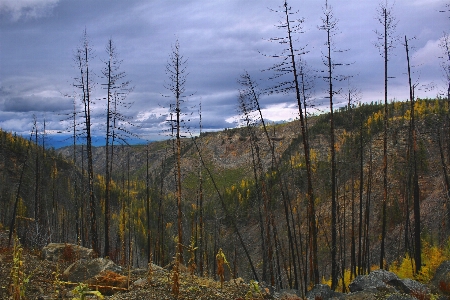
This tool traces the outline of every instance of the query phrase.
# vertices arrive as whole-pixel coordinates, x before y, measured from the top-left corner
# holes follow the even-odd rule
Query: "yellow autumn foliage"
[[[351,274],[351,270],[350,269],[346,269],[344,272],[344,279],[345,289],[343,289],[343,287],[342,276],[338,281],[338,286],[336,287],[336,291],[343,292],[348,292],[348,286],[354,278],[355,277]],[[331,287],[331,279],[330,277],[327,281],[323,276],[322,280],[322,284],[326,284]]]
[[[343,285],[342,276],[339,278],[337,288],[336,286],[336,291],[343,292],[348,292],[349,290],[348,286],[355,278],[352,274],[350,269],[345,269],[344,272],[344,279],[345,289],[343,289]],[[324,277],[322,277],[322,284],[325,284],[331,287],[331,278],[327,279]],[[378,269],[379,269],[379,266],[375,265],[374,265],[370,267],[371,271]]]
[[[422,247],[422,267],[419,273],[415,274],[414,271],[415,270],[414,259],[407,254],[402,258],[393,262],[389,267],[389,271],[394,273],[401,278],[408,278],[416,280],[423,283],[428,283],[433,277],[436,270],[442,263],[450,258],[450,238],[447,242],[447,247],[441,247],[430,245],[430,243],[424,241]],[[344,279],[345,289],[342,288],[342,277],[339,278],[338,285],[336,288],[337,291],[348,291],[348,286],[352,281],[354,279],[349,269],[344,270]],[[322,283],[331,286],[331,278],[322,277]],[[372,270],[378,269],[374,265],[371,269]]]
[[[428,283],[432,279],[434,275],[436,270],[440,264],[446,260],[450,259],[450,254],[448,249],[430,245],[428,242],[423,242],[422,255],[422,266],[420,272],[416,274],[414,273],[415,267],[414,260],[407,253],[405,257],[391,264],[390,271],[394,272],[401,278],[409,278],[417,280],[423,283]]]

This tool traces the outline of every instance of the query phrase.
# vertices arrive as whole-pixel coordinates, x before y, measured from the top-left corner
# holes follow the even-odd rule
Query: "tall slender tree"
[[[387,147],[388,129],[388,117],[389,119],[388,110],[388,69],[389,55],[395,44],[395,30],[397,23],[392,11],[392,7],[388,5],[388,1],[387,0],[383,3],[381,3],[378,12],[378,21],[382,26],[382,31],[375,31],[378,38],[378,42],[376,45],[380,51],[380,53],[384,60],[384,100],[383,123],[383,193],[382,208],[381,241],[379,267],[384,270],[385,267],[385,245],[387,221],[388,184],[388,151]]]
[[[219,189],[210,170],[206,164],[199,147],[195,139],[191,135],[192,142],[193,142],[198,154],[203,167],[206,171],[217,194],[219,198],[222,208],[228,221],[229,219],[233,227],[246,256],[250,265],[254,279],[259,282],[258,276],[254,265],[250,255],[249,251],[237,225],[236,220],[232,217],[230,212],[226,205],[223,197],[219,190]],[[216,230],[213,231],[216,232]],[[215,269],[215,263],[214,266]],[[205,247],[206,249],[206,244]]]
[[[26,150],[22,163],[18,185],[13,208],[13,213],[9,228],[9,232],[8,247],[12,246],[11,245],[12,236],[16,233],[16,223],[18,207],[19,203],[21,199],[22,188],[23,184],[25,171],[27,164],[29,158],[33,131],[34,131],[34,127],[29,138],[29,139],[26,144]]]
[[[363,274],[362,262],[364,258],[362,255],[363,251],[362,241],[363,239],[363,202],[364,180],[364,151],[363,128],[363,122],[362,113],[360,114],[359,139],[359,181],[359,215],[358,238],[358,261],[357,263],[358,267],[357,274],[359,275]]]
[[[298,63],[302,55],[306,53],[305,48],[298,48],[294,46],[294,35],[302,32],[303,19],[295,19],[295,13],[285,0],[282,8],[278,11],[273,11],[283,15],[283,20],[277,27],[286,32],[283,36],[270,39],[270,41],[276,42],[280,44],[284,47],[282,53],[271,56],[280,59],[281,57],[281,62],[276,64],[267,70],[276,72],[272,79],[279,79],[283,77],[284,81],[279,82],[269,90],[269,93],[293,93],[298,105],[301,131],[304,151],[307,176],[308,219],[309,243],[310,247],[311,279],[314,283],[318,284],[320,279],[318,265],[317,228],[314,193],[312,183],[312,175],[310,155],[310,148],[306,125],[306,111],[302,104],[302,95],[301,84],[299,78],[299,68]]]
[[[256,92],[254,83],[247,72],[240,76],[239,83],[245,88],[239,91],[239,110],[250,137],[250,145],[252,157],[252,166],[255,185],[257,202],[259,215],[261,239],[262,261],[262,280],[267,282],[267,270],[269,270],[270,278],[270,283],[273,287],[275,283],[272,255],[273,255],[270,228],[271,212],[270,214],[267,186],[265,180],[266,176],[261,159],[261,152],[255,126],[258,126],[258,120],[262,123],[265,129],[264,120],[261,113],[258,117],[255,111],[259,105],[259,94]],[[270,147],[272,144],[269,137]]]
[[[80,203],[79,194],[79,190],[78,181],[76,177],[76,172],[72,175],[73,185],[73,190],[75,209],[75,217],[76,243],[82,242],[81,238],[80,223]],[[70,116],[73,118],[72,129],[72,139],[73,155],[72,160],[74,165],[77,165],[76,145],[77,141],[77,112],[76,97],[73,97],[73,111]]]
[[[450,102],[450,34],[448,33],[444,33],[440,46],[443,51],[443,55],[442,66],[445,76],[445,78],[447,86],[447,101]]]
[[[450,34],[444,32],[444,34],[439,45],[442,50],[442,55],[443,53],[441,64],[443,71],[446,83],[447,111],[450,112]],[[443,169],[444,179],[445,184],[446,182],[447,198],[447,216],[448,214],[447,226],[450,230],[450,182],[445,161],[445,157],[441,145],[440,137],[438,138],[441,154],[441,164]],[[450,113],[446,113],[446,119],[448,138],[447,137],[448,143],[450,143]],[[447,143],[447,160],[450,161],[450,147]],[[446,6],[450,8],[450,4]],[[441,136],[439,133],[438,136]]]
[[[90,226],[90,232],[91,246],[95,253],[99,253],[99,248],[97,226],[96,203],[94,191],[94,175],[93,166],[92,147],[91,124],[91,113],[93,102],[91,95],[93,82],[90,73],[89,64],[93,54],[93,50],[90,45],[86,29],[83,35],[81,46],[76,50],[75,59],[80,74],[75,83],[74,86],[80,90],[80,97],[82,102],[84,115],[84,130],[86,142],[86,146],[88,167],[88,182]]]
[[[35,192],[34,213],[34,217],[36,226],[36,230],[38,228],[40,221],[39,209],[40,207],[40,184],[41,186],[40,177],[40,159],[39,155],[40,151],[39,150],[38,133],[38,129],[36,117],[34,116],[35,141],[36,148],[35,167]],[[38,232],[38,230],[35,231]]]
[[[169,78],[169,82],[165,87],[173,94],[175,102],[171,107],[174,110],[175,118],[170,120],[170,124],[176,143],[176,186],[177,208],[177,228],[178,232],[177,251],[177,262],[183,263],[183,239],[182,216],[182,208],[181,175],[181,129],[182,119],[181,104],[184,100],[185,87],[187,74],[187,70],[186,67],[187,61],[181,53],[179,41],[177,40],[169,57],[169,60],[166,66],[166,73]]]
[[[330,107],[330,143],[331,165],[331,238],[331,262],[332,266],[331,283],[331,287],[333,290],[337,287],[338,281],[337,249],[337,216],[336,171],[336,160],[335,137],[334,112],[333,103],[335,92],[333,84],[336,79],[336,75],[334,73],[336,66],[341,65],[335,62],[332,54],[335,50],[332,38],[336,33],[337,25],[337,21],[334,17],[332,9],[327,0],[324,9],[324,15],[322,18],[322,24],[318,29],[325,31],[327,36],[326,48],[326,54],[324,54],[324,63],[327,69],[326,74],[323,78],[328,82],[328,95]]]
[[[150,190],[150,182],[149,159],[149,151],[148,146],[147,144],[146,155],[146,217],[147,225],[147,255],[149,265],[151,262],[151,219],[150,215],[151,215],[150,209],[151,205]]]
[[[413,199],[414,221],[414,250],[415,272],[418,273],[421,269],[422,264],[421,257],[422,253],[421,248],[421,229],[420,206],[420,192],[418,179],[417,158],[417,143],[415,121],[415,99],[414,90],[416,85],[412,83],[411,76],[410,58],[409,53],[408,40],[405,35],[405,46],[407,62],[407,68],[409,88],[410,108],[410,134],[412,138],[412,162],[413,185]],[[410,220],[406,220],[407,222]]]
[[[131,124],[119,109],[120,108],[124,109],[129,108],[130,104],[123,101],[131,91],[130,82],[125,80],[125,72],[120,71],[121,62],[118,58],[117,50],[111,38],[106,45],[106,51],[108,58],[105,62],[105,66],[102,73],[106,83],[103,84],[107,92],[106,99],[106,126],[105,149],[105,202],[104,237],[105,243],[104,252],[104,256],[110,256],[110,239],[109,235],[110,227],[110,199],[111,177],[111,172],[113,161],[112,151],[114,139],[119,138],[126,143],[125,139],[125,135],[133,135],[123,124],[118,126],[117,122]],[[118,131],[123,134],[118,135]]]
[[[205,237],[204,228],[204,214],[203,216],[204,211],[203,202],[204,198],[203,189],[203,176],[202,169],[203,169],[200,158],[199,159],[198,175],[199,179],[198,195],[199,205],[199,217],[198,224],[199,230],[198,238],[199,260],[199,272],[200,276],[204,276],[204,244]],[[201,138],[203,129],[202,118],[202,104],[200,100],[199,107],[199,135]],[[199,148],[201,152],[202,145],[199,140]]]

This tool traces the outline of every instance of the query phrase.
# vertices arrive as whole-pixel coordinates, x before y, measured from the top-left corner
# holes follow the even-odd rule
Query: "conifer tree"
[[[94,176],[92,150],[91,121],[91,113],[93,102],[93,100],[91,96],[93,83],[90,71],[90,62],[93,55],[93,51],[88,40],[87,31],[85,30],[83,35],[82,44],[77,50],[75,56],[75,61],[81,75],[76,80],[74,86],[80,90],[80,96],[83,107],[84,119],[83,123],[86,142],[87,159],[88,165],[88,184],[89,202],[90,236],[92,248],[95,253],[99,253],[99,248],[97,226],[96,203],[94,191]]]
[[[286,93],[293,92],[296,99],[299,111],[300,125],[304,151],[307,176],[308,217],[309,242],[310,248],[311,279],[315,284],[319,284],[319,279],[317,237],[317,228],[314,193],[312,183],[312,175],[310,155],[310,148],[307,131],[306,122],[306,109],[302,105],[302,94],[301,85],[299,79],[299,69],[298,62],[302,55],[306,53],[305,49],[294,47],[294,34],[302,33],[302,27],[303,19],[292,19],[295,13],[285,0],[282,8],[279,12],[283,15],[283,20],[278,28],[286,32],[282,37],[273,38],[270,40],[279,43],[285,47],[281,54],[272,56],[276,58],[281,58],[281,62],[273,66],[270,70],[276,73],[273,78],[281,78],[285,76],[293,76],[284,81],[280,82],[269,91],[271,93]]]
[[[331,283],[331,287],[334,291],[337,285],[338,281],[337,252],[337,212],[336,179],[336,157],[335,140],[333,99],[335,92],[333,89],[333,83],[336,78],[334,70],[337,65],[334,61],[332,57],[333,46],[332,37],[335,33],[337,22],[334,18],[332,8],[328,5],[328,1],[326,1],[324,12],[324,16],[322,19],[323,24],[318,28],[325,31],[327,35],[327,40],[326,44],[327,48],[327,54],[324,55],[324,63],[327,68],[326,74],[324,78],[328,83],[328,95],[330,106],[330,142],[331,164],[331,237],[332,235],[331,244],[331,262],[332,266]]]
[[[174,136],[176,144],[176,186],[177,208],[177,227],[178,233],[177,258],[177,262],[183,263],[183,239],[182,216],[182,208],[181,175],[181,136],[182,138],[181,129],[182,119],[181,104],[184,100],[184,96],[187,73],[186,65],[187,61],[181,53],[180,50],[180,45],[178,39],[172,49],[166,68],[166,72],[169,78],[169,82],[166,87],[169,91],[173,93],[175,103],[169,107],[175,111],[170,111],[175,114],[175,119],[169,120],[172,132],[175,132]]]
[[[417,274],[420,270],[422,265],[421,256],[422,252],[421,248],[421,231],[420,208],[420,193],[418,180],[417,159],[417,142],[416,138],[415,115],[415,100],[414,91],[416,85],[412,84],[409,52],[408,41],[407,37],[405,35],[405,48],[406,52],[408,76],[410,105],[410,134],[412,138],[412,162],[413,184],[413,195],[414,225],[414,251],[415,271]],[[410,220],[406,220],[407,222]]]
[[[388,1],[386,0],[385,3],[381,3],[378,12],[378,21],[382,26],[382,31],[376,31],[379,43],[376,44],[384,61],[384,95],[383,128],[383,189],[382,212],[381,244],[379,266],[381,269],[385,268],[385,244],[387,225],[387,213],[388,191],[388,155],[387,151],[388,125],[388,117],[389,119],[388,110],[388,69],[389,55],[395,44],[395,30],[397,23],[392,11],[392,7],[388,6]]]
[[[127,129],[125,125],[132,125],[119,109],[129,109],[130,103],[124,102],[125,98],[132,90],[130,87],[130,82],[125,80],[125,72],[120,71],[121,62],[118,58],[117,50],[111,38],[106,47],[106,52],[109,59],[105,62],[105,66],[102,72],[106,83],[104,85],[107,92],[106,101],[106,117],[105,172],[105,201],[104,236],[105,241],[104,256],[110,256],[110,240],[109,236],[110,226],[110,201],[111,176],[113,161],[113,155],[114,140],[119,139],[126,144],[126,136],[134,135]]]

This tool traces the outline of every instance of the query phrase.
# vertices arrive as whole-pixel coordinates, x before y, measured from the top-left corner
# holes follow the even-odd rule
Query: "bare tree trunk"
[[[384,44],[385,60],[385,91],[384,114],[384,120],[383,143],[383,191],[382,214],[382,226],[381,239],[380,260],[380,264],[379,262],[380,269],[384,269],[385,249],[386,226],[387,219],[386,212],[388,197],[388,187],[387,178],[388,174],[387,165],[387,141],[388,119],[388,96],[387,91],[388,77],[388,73],[387,69],[388,65],[387,52],[387,25],[386,27],[387,20],[387,16],[386,9],[385,7],[383,16],[384,18],[384,28],[385,32],[384,34],[385,40]]]
[[[440,154],[441,164],[441,166],[443,170],[444,180],[446,191],[447,215],[448,213],[449,217],[447,218],[450,218],[450,205],[448,205],[448,204],[450,200],[450,182],[449,177],[447,171],[447,167],[445,163],[445,159],[444,152],[442,144],[441,139],[440,129],[438,127],[437,132],[437,137]],[[447,223],[447,227],[450,228],[450,222],[448,219]]]
[[[280,93],[285,93],[294,92],[297,102],[299,112],[301,131],[303,142],[307,173],[308,218],[309,217],[308,227],[311,250],[309,253],[311,262],[311,276],[313,283],[319,283],[318,259],[316,214],[314,200],[315,202],[312,184],[312,176],[310,160],[310,152],[306,124],[306,106],[304,114],[303,112],[300,85],[298,77],[299,76],[297,62],[298,58],[305,53],[304,49],[294,49],[292,34],[300,32],[299,25],[294,25],[295,21],[301,23],[303,20],[291,20],[291,8],[285,0],[283,7],[280,11],[283,15],[283,21],[277,27],[285,32],[285,36],[271,39],[271,41],[275,41],[283,46],[283,50],[282,55],[272,55],[276,58],[282,57],[283,60],[269,69],[278,72],[273,78],[279,78],[286,75],[293,79],[280,83],[273,87],[271,92]],[[298,278],[295,283],[298,288]],[[290,242],[292,248],[292,239]]]
[[[204,276],[204,239],[204,232],[203,209],[203,184],[202,167],[200,159],[199,162],[199,236],[198,240],[199,256],[199,272],[200,276]],[[202,132],[202,105],[200,101],[199,106],[199,126],[200,130],[199,135],[201,138]]]
[[[357,274],[362,276],[363,272],[362,263],[363,258],[362,255],[363,251],[362,244],[363,235],[362,231],[363,227],[363,202],[364,180],[364,156],[363,131],[363,127],[362,112],[360,115],[361,121],[360,125],[359,148],[359,154],[360,162],[359,160],[360,165],[359,176],[359,211],[358,244],[358,270]]]
[[[40,175],[39,154],[38,133],[37,122],[34,118],[35,136],[36,153],[35,162],[35,193],[34,212],[34,216],[36,227],[39,227],[40,220],[39,216],[40,196]]]
[[[147,222],[147,253],[148,263],[151,263],[151,226],[150,209],[151,205],[150,204],[150,184],[149,163],[149,151],[147,146],[146,153],[146,202]]]
[[[21,195],[20,197],[22,187],[25,169],[28,160],[31,144],[31,135],[30,137],[26,152],[21,171],[17,190],[13,209],[13,214],[10,225],[9,230],[8,248],[9,247],[11,247],[11,242],[13,234],[16,230],[15,226],[17,214],[17,210],[19,202],[21,198]]]
[[[227,219],[231,220],[232,227],[233,227],[236,233],[250,265],[253,275],[256,281],[259,281],[257,273],[253,263],[249,252],[235,221],[231,216],[226,206],[223,198],[211,173],[209,169],[206,165],[199,148],[198,149],[198,145],[195,140],[195,139],[192,138],[192,140],[196,148],[196,149],[201,161],[204,168],[207,172],[211,180],[215,190],[218,196]]]
[[[113,83],[112,80],[112,65],[111,67],[113,51],[112,40],[110,39],[107,47],[107,51],[109,55],[109,59],[107,63],[106,73],[107,83],[107,93],[106,130],[106,134],[105,141],[106,139],[105,150],[105,202],[104,206],[105,210],[104,225],[104,237],[105,241],[104,252],[104,256],[110,256],[109,228],[110,214],[110,183],[111,179],[110,168],[109,148],[110,128],[110,121],[112,116],[110,107],[112,99],[110,98],[112,97],[111,92]]]
[[[337,208],[336,185],[336,157],[335,144],[334,121],[333,96],[334,95],[333,86],[333,81],[334,77],[333,70],[335,65],[332,61],[331,54],[332,47],[331,42],[331,32],[336,28],[336,23],[333,19],[332,11],[327,2],[326,1],[325,12],[325,16],[323,19],[323,25],[319,28],[327,32],[327,55],[325,55],[327,71],[328,75],[324,78],[328,81],[328,93],[330,108],[330,143],[331,165],[331,241],[331,289],[335,290],[337,286],[338,282],[337,246]]]
[[[89,63],[91,52],[92,51],[89,45],[86,31],[84,31],[83,43],[82,47],[78,50],[75,58],[80,71],[79,83],[74,85],[82,90],[82,100],[84,108],[84,118],[86,142],[88,166],[88,185],[89,197],[90,219],[90,235],[92,248],[95,253],[99,254],[97,227],[96,204],[94,192],[94,179],[92,151],[91,130],[91,105],[92,101],[90,97],[91,95],[91,80],[89,77]]]
[[[371,201],[372,183],[372,164],[373,162],[371,145],[369,145],[369,163],[367,179],[367,187],[366,198],[364,228],[364,237],[363,254],[362,273],[370,273],[370,268],[371,264],[370,259],[370,238],[369,234],[370,226],[370,205]]]
[[[295,56],[292,38],[292,31],[290,27],[291,22],[289,16],[290,16],[287,1],[284,2],[286,22],[286,28],[288,36],[289,47],[295,92],[296,97],[299,110],[300,123],[304,149],[305,161],[307,172],[307,193],[308,199],[309,231],[311,250],[310,254],[312,262],[311,274],[315,284],[318,284],[320,280],[319,275],[318,263],[317,230],[316,217],[313,188],[312,185],[312,176],[310,158],[310,151],[308,137],[306,131],[305,121],[306,117],[306,109],[303,114],[302,105],[300,87],[298,79],[296,58]]]
[[[387,225],[387,219],[386,212],[387,214],[388,191],[388,151],[387,146],[388,124],[388,68],[388,57],[389,51],[394,47],[393,40],[394,42],[393,32],[395,31],[396,23],[395,19],[392,14],[391,8],[387,7],[387,0],[386,3],[381,5],[378,20],[383,28],[382,32],[376,32],[380,41],[378,45],[384,61],[384,112],[383,119],[384,117],[383,146],[383,193],[382,208],[381,243],[379,266],[381,270],[385,268],[385,244]]]
[[[169,76],[170,82],[166,89],[171,91],[175,98],[175,113],[176,117],[175,120],[170,119],[170,124],[172,131],[175,130],[176,153],[175,151],[176,161],[175,171],[176,173],[176,180],[177,214],[177,228],[178,232],[177,251],[177,260],[179,263],[183,263],[183,232],[182,223],[181,176],[181,136],[180,132],[182,123],[181,116],[181,105],[183,94],[185,90],[186,76],[186,61],[180,53],[180,46],[178,40],[172,50],[168,63],[166,67],[166,71]]]
[[[417,274],[420,271],[422,263],[421,260],[421,240],[420,203],[420,192],[418,180],[417,159],[417,143],[416,139],[415,118],[414,104],[415,104],[414,94],[414,90],[415,86],[412,84],[411,79],[410,61],[409,54],[408,41],[405,35],[405,43],[407,62],[408,73],[408,77],[410,93],[410,101],[411,109],[410,118],[410,123],[413,142],[412,149],[413,147],[413,156],[412,160],[413,166],[413,185],[414,227],[414,249],[415,271]]]

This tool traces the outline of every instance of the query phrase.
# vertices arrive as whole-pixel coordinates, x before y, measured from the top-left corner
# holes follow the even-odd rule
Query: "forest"
[[[91,90],[94,83],[90,75],[91,48],[86,30],[74,56],[78,75],[74,80],[74,112],[64,120],[73,134],[73,145],[58,149],[46,146],[46,137],[36,120],[28,138],[0,130],[0,229],[9,229],[9,244],[13,242],[14,232],[29,249],[39,249],[51,242],[73,243],[92,248],[98,256],[108,257],[122,266],[145,267],[151,262],[162,267],[173,264],[175,269],[183,265],[198,275],[218,278],[217,252],[224,253],[228,262],[226,277],[253,279],[279,289],[292,288],[306,293],[315,283],[328,283],[333,290],[346,291],[352,279],[376,269],[386,269],[425,282],[430,280],[438,264],[450,256],[450,36],[444,36],[442,64],[448,89],[434,99],[415,98],[417,82],[410,70],[409,39],[405,36],[397,46],[404,50],[409,95],[402,101],[390,101],[389,96],[389,55],[394,42],[395,20],[388,6],[380,6],[379,51],[385,67],[385,97],[377,102],[366,103],[354,87],[345,92],[335,86],[349,78],[338,75],[336,69],[344,65],[334,60],[335,45],[332,41],[337,27],[331,8],[326,7],[321,28],[327,38],[327,53],[323,54],[325,71],[322,77],[327,86],[328,112],[309,114],[314,104],[309,90],[311,78],[301,57],[303,50],[293,43],[302,26],[285,0],[279,37],[270,40],[286,46],[285,52],[269,56],[277,62],[269,71],[274,73],[272,89],[262,91],[251,75],[244,71],[240,76],[236,102],[240,116],[239,127],[214,132],[202,132],[201,102],[198,109],[200,131],[194,135],[186,125],[189,115],[184,111],[188,70],[178,41],[172,48],[167,65],[169,112],[166,119],[168,139],[141,145],[127,145],[127,138],[134,137],[132,120],[126,117],[127,97],[133,90],[120,66],[113,40],[108,41],[101,85],[105,95],[105,146],[93,147],[90,120],[94,101]],[[298,105],[298,120],[278,124],[265,121],[260,104],[261,95],[283,94]]]

